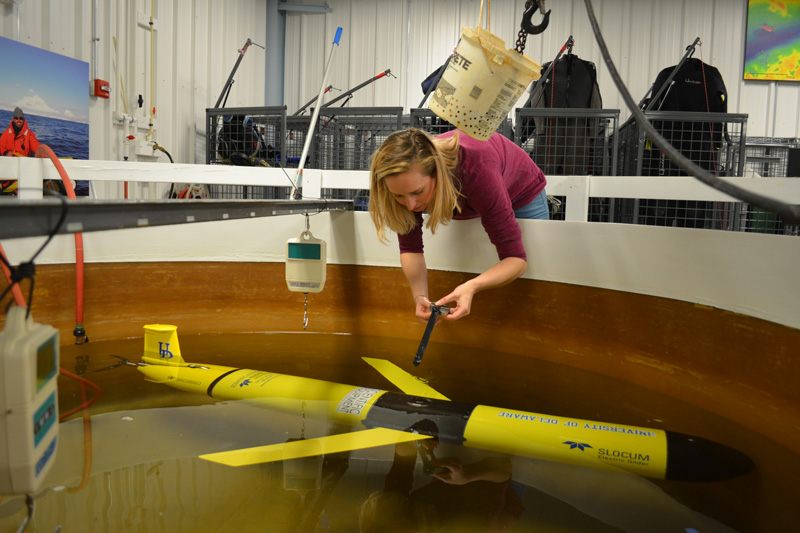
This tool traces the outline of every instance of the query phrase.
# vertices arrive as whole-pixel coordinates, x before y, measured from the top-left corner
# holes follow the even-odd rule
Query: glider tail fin
[[[173,366],[184,365],[185,363],[181,355],[177,331],[177,327],[173,325],[152,324],[150,325],[145,325],[144,352],[142,360],[146,363]]]

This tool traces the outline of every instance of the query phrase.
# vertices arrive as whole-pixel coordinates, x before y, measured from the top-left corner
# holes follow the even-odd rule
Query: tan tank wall
[[[434,342],[471,347],[554,361],[653,389],[738,422],[792,449],[800,449],[800,431],[789,421],[800,420],[800,393],[796,385],[800,362],[796,356],[800,330],[746,316],[680,301],[568,284],[521,279],[509,285],[476,296],[473,314],[464,320],[436,326]],[[253,263],[183,262],[179,263],[111,263],[86,265],[85,328],[91,341],[142,336],[142,326],[147,323],[169,323],[178,325],[183,335],[207,332],[302,331],[303,295],[287,291],[282,263]],[[309,295],[309,331],[349,333],[393,338],[421,339],[425,326],[412,315],[411,296],[399,268],[329,265],[324,292]],[[71,342],[75,313],[74,265],[46,265],[38,266],[33,311],[36,321],[59,327],[64,343]],[[429,272],[432,294],[467,279],[471,274],[434,271]]]

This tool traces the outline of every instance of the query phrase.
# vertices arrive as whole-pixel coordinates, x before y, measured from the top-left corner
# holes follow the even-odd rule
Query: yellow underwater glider
[[[398,393],[263,371],[223,366],[186,363],[181,355],[176,325],[145,325],[144,351],[142,362],[132,364],[151,381],[189,392],[206,394],[220,400],[255,400],[275,409],[322,418],[352,428],[351,432],[316,438],[202,455],[202,459],[235,466],[278,461],[432,438],[445,442],[501,453],[599,468],[623,470],[646,477],[693,481],[710,481],[732,478],[748,472],[753,466],[749,458],[737,450],[706,439],[669,431],[562,417],[510,409],[453,402],[420,380],[386,360],[362,358],[405,393]]]

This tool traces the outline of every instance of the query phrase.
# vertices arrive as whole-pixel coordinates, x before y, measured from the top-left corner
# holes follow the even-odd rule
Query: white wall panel
[[[398,106],[407,100],[403,78],[407,70],[409,44],[408,39],[408,25],[401,22],[407,20],[407,2],[401,1],[380,3],[375,26],[375,31],[378,36],[375,43],[375,58],[372,68],[372,76],[389,69],[395,77],[383,78],[374,83],[374,102],[395,102]],[[393,24],[386,24],[387,21],[400,21]],[[360,81],[366,81],[369,75]]]

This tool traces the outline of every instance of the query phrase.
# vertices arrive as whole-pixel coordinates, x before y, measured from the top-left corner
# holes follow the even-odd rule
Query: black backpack
[[[676,72],[669,86],[658,94],[677,65],[663,69],[657,76],[645,106],[657,96],[655,103],[649,107],[651,111],[710,113],[727,113],[727,91],[719,70],[695,58],[688,58]],[[722,148],[728,137],[725,122],[666,120],[654,120],[653,125],[660,134],[686,157],[704,169],[716,175],[725,175],[720,156]],[[709,212],[710,202],[673,200],[661,201],[642,199],[640,203],[640,221],[650,225],[705,228],[710,221]],[[647,139],[642,156],[642,176],[686,176],[685,172],[667,158],[660,148]]]
[[[558,59],[546,78],[538,80],[532,94],[530,101],[530,107],[557,108],[602,108],[602,100],[597,82],[596,67],[594,63],[584,60],[573,54],[568,54]],[[542,65],[542,73],[546,72],[552,62]]]
[[[249,159],[257,154],[260,146],[258,134],[252,120],[249,116],[239,115],[233,115],[228,119],[224,120],[217,138],[217,150],[220,157],[223,160],[229,161],[234,164],[241,160],[246,161],[249,165]]]
[[[650,107],[650,111],[665,111],[711,113],[727,113],[727,91],[721,75],[717,69],[695,58],[689,58],[677,71],[670,84]],[[703,168],[717,174],[721,171],[720,167],[719,152],[727,134],[725,122],[693,122],[664,120],[652,122],[662,136],[691,160]],[[643,162],[642,175],[656,175],[677,176],[686,174],[664,157],[658,147],[653,146],[652,153],[646,153]],[[674,65],[663,70],[658,74],[652,88],[650,100],[657,95],[676,66]]]
[[[721,75],[716,68],[707,64],[696,58],[688,58],[676,73],[670,86],[662,92],[657,101],[650,109],[654,111],[674,111],[727,113],[727,91]],[[662,70],[655,79],[651,92],[652,96],[656,95],[665,83],[676,66],[674,65]]]
[[[600,120],[580,117],[570,118],[536,116],[532,119],[523,119],[520,142],[524,144],[527,139],[535,136],[535,141],[531,155],[539,167],[547,174],[601,174],[602,161],[595,149],[596,140],[602,135]],[[528,105],[532,108],[574,108],[597,109],[602,108],[602,99],[597,81],[597,74],[595,64],[570,53],[559,58],[547,76],[537,81],[532,90]],[[541,72],[546,73],[552,62],[544,64]]]

